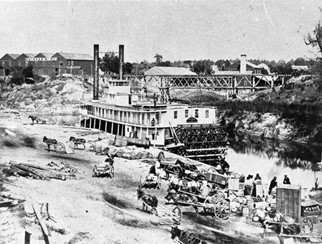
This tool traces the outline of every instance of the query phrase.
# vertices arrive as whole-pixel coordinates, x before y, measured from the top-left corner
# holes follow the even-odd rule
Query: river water
[[[301,185],[303,190],[304,188],[312,189],[317,178],[320,183],[320,188],[322,185],[322,172],[317,163],[321,161],[321,146],[317,146],[308,144],[285,142],[280,142],[271,140],[263,141],[261,139],[253,140],[242,138],[242,139],[235,137],[230,140],[230,145],[226,156],[226,160],[230,165],[231,170],[246,176],[250,174],[255,176],[258,172],[259,173],[264,183],[269,184],[271,180],[275,175],[277,178],[278,184],[282,184],[284,175],[288,175],[292,184]]]

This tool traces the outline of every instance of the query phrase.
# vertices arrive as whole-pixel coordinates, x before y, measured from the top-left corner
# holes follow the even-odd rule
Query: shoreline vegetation
[[[267,139],[296,141],[296,142],[322,145],[322,96],[315,81],[302,76],[293,78],[284,85],[273,89],[246,94],[239,94],[236,99],[227,98],[214,92],[204,91],[195,92],[189,95],[185,95],[185,91],[173,90],[173,98],[180,97],[184,97],[184,99],[173,99],[180,102],[184,102],[194,105],[216,106],[218,109],[217,120],[219,124],[225,127],[229,133],[257,138]],[[87,83],[79,79],[55,80],[46,80],[40,83],[9,86],[3,86],[0,95],[0,109],[6,108],[23,110],[27,113],[38,115],[65,116],[80,116],[79,106],[85,101],[91,99],[92,93],[92,87]]]

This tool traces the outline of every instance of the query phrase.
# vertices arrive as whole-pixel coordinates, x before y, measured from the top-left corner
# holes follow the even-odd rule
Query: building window
[[[178,111],[174,111],[174,119],[177,119]]]
[[[205,110],[205,118],[209,118],[209,110]]]
[[[199,110],[197,108],[195,111],[195,118],[198,118],[199,116]]]
[[[11,61],[8,61],[9,67],[11,67]]]
[[[185,110],[185,116],[187,119],[188,115],[189,110]]]
[[[5,67],[5,61],[2,61],[2,66]]]

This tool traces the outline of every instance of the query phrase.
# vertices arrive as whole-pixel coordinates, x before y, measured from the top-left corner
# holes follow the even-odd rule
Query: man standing
[[[286,174],[284,177],[283,184],[291,184],[290,181],[290,180]]]
[[[271,195],[272,189],[275,187],[277,187],[277,178],[275,175],[274,177],[271,181],[269,187],[269,189],[268,194]]]

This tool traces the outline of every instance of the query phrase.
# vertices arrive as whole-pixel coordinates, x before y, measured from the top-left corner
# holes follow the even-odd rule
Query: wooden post
[[[30,244],[30,238],[31,234],[29,232],[25,231],[25,237],[24,244]]]
[[[44,236],[44,240],[46,244],[49,244],[49,237],[48,239],[49,233],[47,227],[43,221],[42,222],[41,216],[38,209],[35,206],[33,202],[31,204],[37,219],[40,225]]]

